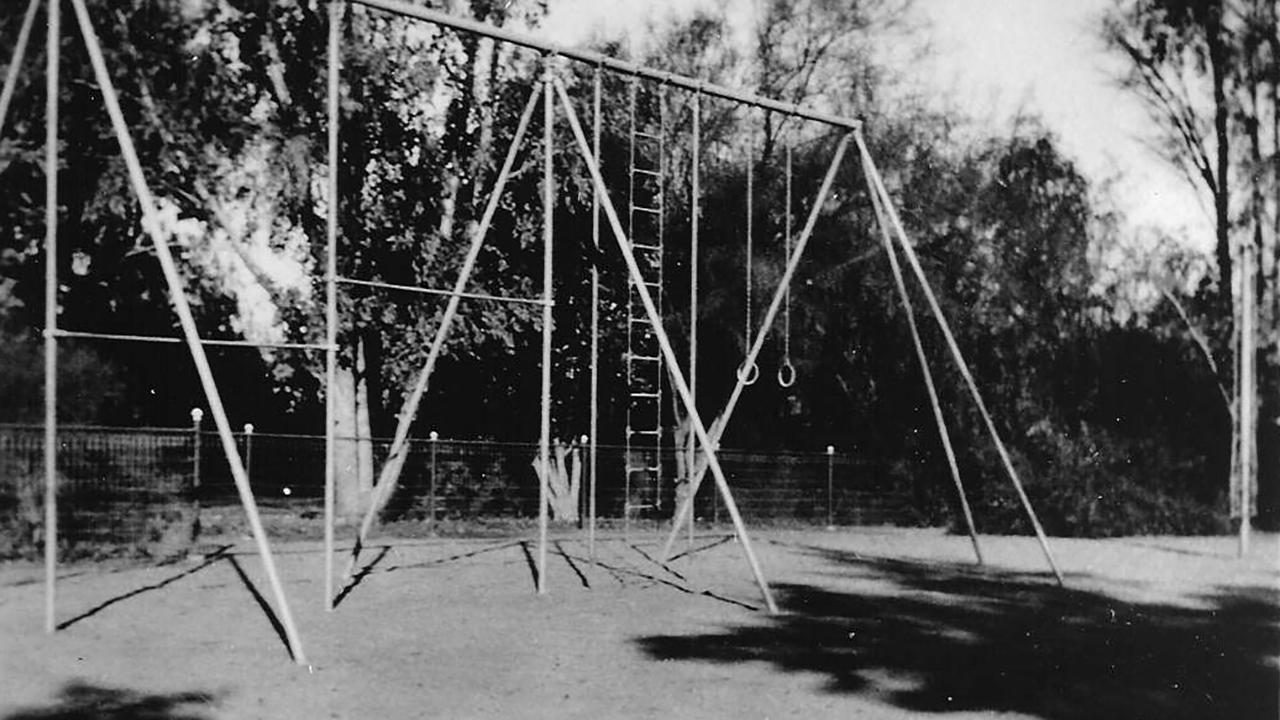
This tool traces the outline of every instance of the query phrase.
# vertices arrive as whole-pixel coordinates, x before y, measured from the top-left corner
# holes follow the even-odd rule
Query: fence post
[[[437,431],[432,430],[429,434],[430,463],[429,474],[429,486],[428,505],[429,521],[434,524],[436,517],[436,497],[437,447],[439,436]]]
[[[835,449],[833,445],[826,446],[827,460],[827,530],[834,530],[833,477],[833,473],[834,455]]]
[[[193,407],[190,412],[192,423],[193,442],[192,469],[192,496],[191,507],[195,519],[192,528],[192,541],[197,540],[200,530],[200,517],[201,505],[200,501],[201,485],[201,424],[203,416],[203,410],[198,407]]]
[[[254,425],[251,423],[245,423],[243,427],[244,439],[244,462],[246,477],[251,479],[252,471],[252,437],[254,430]]]

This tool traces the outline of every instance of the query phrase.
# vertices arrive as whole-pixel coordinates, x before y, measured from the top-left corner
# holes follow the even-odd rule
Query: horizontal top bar
[[[825,123],[834,126],[851,130],[860,128],[862,123],[858,120],[810,110],[795,104],[787,103],[606,56],[595,52],[572,48],[541,40],[532,36],[416,5],[400,0],[349,0],[352,2],[388,12],[487,37],[540,51],[559,55],[623,74],[646,78],[689,90],[785,114]]]

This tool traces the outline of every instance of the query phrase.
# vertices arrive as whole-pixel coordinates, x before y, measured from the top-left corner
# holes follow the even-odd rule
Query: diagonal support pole
[[[197,328],[176,264],[159,223],[155,201],[148,186],[103,56],[100,44],[92,25],[84,0],[71,0],[90,61],[127,168],[129,179],[142,211],[142,223],[152,242],[169,290],[169,294],[213,416],[232,475],[254,537],[276,604],[290,653],[297,664],[306,664],[304,653],[260,517],[244,465],[204,349],[198,338]]]
[[[679,363],[631,249],[592,152],[563,83],[553,76],[552,82],[563,106],[579,150],[590,174],[594,186],[598,189],[602,205],[632,280],[636,284],[640,298],[670,370],[670,375],[704,451],[706,459],[720,491],[753,575],[770,613],[777,614],[778,610],[767,581],[764,577],[742,519],[714,450],[714,445],[693,402],[688,384],[679,368]]]
[[[882,201],[878,193],[871,191],[871,198],[877,219],[881,237],[900,299],[903,305],[914,347],[930,401],[933,414],[959,500],[964,521],[979,565],[985,564],[972,513],[960,474],[950,435],[943,415],[934,380],[923,346],[915,316],[915,312],[908,293],[903,274],[893,243],[893,238]],[[870,177],[864,161],[864,172]]]
[[[407,441],[412,419],[427,388],[429,380],[457,313],[463,292],[469,280],[498,207],[505,185],[509,178],[520,146],[543,90],[539,83],[532,93],[524,109],[480,223],[475,233],[432,343],[427,359],[417,378],[406,406],[411,416],[400,420],[370,505],[362,521],[355,544],[344,574],[344,581],[349,579],[378,512],[389,496],[408,449]]]
[[[956,365],[966,384],[1000,456],[1005,469],[1030,520],[1044,555],[1059,585],[1064,585],[1064,581],[1048,542],[1047,537],[1012,463],[1011,459],[947,321],[945,316],[910,242],[896,210],[892,203],[882,178],[873,161],[860,131],[855,131],[854,136],[860,152],[865,170],[869,173],[867,180],[874,193],[878,194],[905,257],[920,285],[933,315],[941,330]]]
[[[785,298],[787,289],[790,285],[810,239],[848,147],[849,135],[845,134],[837,147],[801,233],[752,344],[740,368],[751,367],[755,364]],[[689,492],[673,519],[672,528],[659,556],[664,563],[668,560],[680,529],[692,511],[693,500],[705,476],[708,467],[704,464],[694,472]],[[713,431],[711,439],[717,449],[720,438],[735,410],[749,378],[745,373],[737,372],[735,385],[720,417],[721,421]]]
[[[20,72],[29,40],[37,10],[42,0],[31,0],[25,12],[10,62],[6,71],[3,88],[0,92],[0,133],[2,133]],[[56,23],[50,21],[50,27],[57,28]],[[50,13],[51,18],[56,10]],[[55,58],[57,53],[51,53]]]

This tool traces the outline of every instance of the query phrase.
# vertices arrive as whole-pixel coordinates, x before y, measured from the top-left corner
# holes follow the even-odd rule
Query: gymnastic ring
[[[779,386],[783,388],[790,388],[795,384],[797,377],[796,371],[789,359],[784,359],[778,370],[777,377]]]
[[[738,379],[743,385],[748,386],[752,385],[759,379],[760,373],[759,367],[757,363],[753,362],[750,366],[745,368],[740,367],[737,372]]]

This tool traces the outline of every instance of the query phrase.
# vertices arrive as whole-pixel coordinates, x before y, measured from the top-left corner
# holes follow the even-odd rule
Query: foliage
[[[735,47],[727,19],[712,9],[658,32],[634,60],[865,119],[866,139],[985,399],[1052,529],[1065,533],[1204,527],[1197,512],[1218,502],[1208,478],[1228,461],[1187,428],[1216,401],[1217,384],[1191,346],[1176,346],[1183,325],[1214,314],[1208,285],[1178,318],[1163,304],[1119,314],[1115,297],[1095,291],[1117,224],[1054,136],[1028,117],[1002,133],[892,97],[896,71],[877,63],[873,38],[905,29],[905,3],[894,0],[768,2],[750,47]],[[323,342],[328,178],[325,46],[329,22],[324,3],[149,0],[110,4],[90,3],[142,157],[207,337]],[[350,5],[343,19],[338,274],[364,281],[437,289],[453,285],[543,62],[525,50]],[[788,338],[780,320],[759,359],[765,378],[744,396],[725,442],[767,449],[836,445],[915,479],[922,516],[953,503],[949,474],[856,156],[837,168],[832,193],[814,215],[812,236],[791,293]],[[644,86],[643,116],[665,92],[667,193],[664,322],[679,348],[698,314],[700,408],[710,417],[728,395],[747,345],[747,305],[757,324],[784,271],[787,215],[798,237],[838,140],[824,127],[663,87]],[[627,277],[605,224],[599,250],[592,245],[592,192],[562,116],[546,148],[537,107],[467,290],[527,298],[542,294],[542,156],[554,150],[554,435],[574,438],[588,429],[591,271],[601,277],[601,440],[619,440],[624,428]],[[442,299],[343,282],[339,291],[341,366],[353,372],[356,345],[364,348],[375,435],[410,422],[457,436],[528,440],[538,424],[541,307],[466,300],[420,412],[409,399],[444,310]],[[170,335],[174,324],[111,138],[80,45],[68,35],[61,133],[64,141],[59,263],[62,327]],[[191,374],[172,373],[183,351],[110,347],[93,356],[66,352],[67,368],[121,379],[96,385],[106,400],[65,410],[102,415],[117,401],[132,420],[180,423],[200,395]],[[963,473],[984,526],[1020,532],[987,433],[918,289],[911,296]],[[262,426],[319,423],[323,369],[319,353],[214,354],[215,369],[240,379],[229,391],[231,411]],[[0,305],[18,327],[36,327],[41,308],[40,197],[0,193]],[[1160,68],[1240,58],[1208,51],[1177,3],[1150,0],[1111,27]],[[39,63],[29,63],[0,170],[4,187],[37,187],[40,175]],[[601,162],[614,204],[626,214],[630,79],[605,75]],[[474,19],[500,25],[535,26],[546,9],[538,2],[472,1],[464,8]],[[17,330],[7,394],[24,399],[37,387],[34,333]],[[693,102],[700,100],[700,254],[690,254]],[[590,125],[593,68],[557,65],[583,121]],[[444,480],[481,507],[510,493],[459,469]],[[1152,367],[1175,399],[1151,403],[1128,391]],[[798,370],[794,388],[769,382],[785,358]],[[1221,354],[1230,331],[1218,324],[1208,328],[1213,357]],[[753,255],[745,253],[748,175],[752,186]],[[690,265],[700,273],[697,307],[688,307]],[[791,149],[794,192],[786,197],[784,157]],[[1116,396],[1131,399],[1133,411],[1117,412]],[[264,408],[259,393],[269,387],[277,400]],[[8,38],[16,15],[0,15]]]

